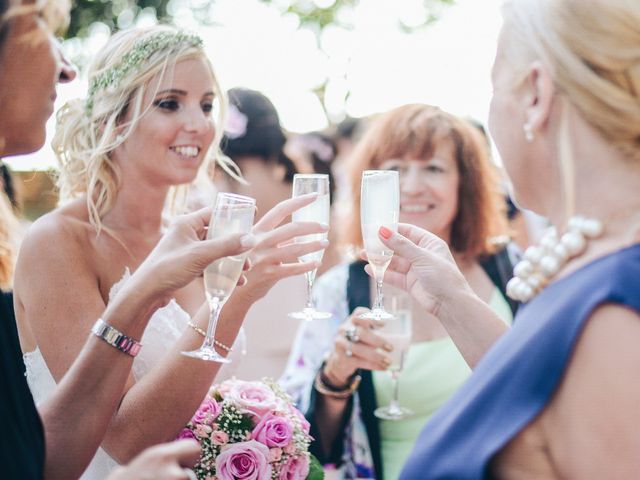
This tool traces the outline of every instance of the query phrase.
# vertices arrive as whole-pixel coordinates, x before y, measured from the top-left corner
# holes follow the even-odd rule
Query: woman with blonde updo
[[[492,74],[493,90],[489,127],[511,180],[517,204],[550,218],[555,228],[526,251],[506,292],[524,303],[510,332],[480,300],[454,265],[446,245],[425,230],[402,224],[397,234],[381,227],[380,237],[396,254],[385,280],[408,290],[428,311],[435,312],[475,372],[467,382],[424,428],[400,477],[406,479],[640,478],[640,437],[637,426],[640,422],[640,385],[637,380],[640,361],[640,61],[640,2],[625,0],[509,0],[503,8],[504,20]]]
[[[180,189],[191,183],[217,153],[226,101],[198,37],[166,26],[131,29],[114,35],[98,55],[89,73],[89,92],[86,100],[71,102],[60,111],[54,145],[61,167],[59,182],[62,197],[69,202],[35,222],[24,242],[16,270],[15,305],[28,381],[37,404],[47,398],[76,357],[83,342],[97,318],[130,282],[130,278],[164,235],[167,215],[181,207]],[[194,360],[179,353],[199,347],[209,316],[202,278],[197,278],[170,294],[173,298],[152,316],[141,340],[143,346],[133,364],[132,371],[102,445],[83,478],[102,478],[120,462],[125,462],[148,446],[175,438],[197,408],[219,370],[219,364]],[[282,201],[253,227],[257,242],[249,256],[251,286],[237,289],[224,308],[215,336],[220,353],[227,356],[249,307],[282,277],[299,274],[318,266],[313,263],[301,264],[296,261],[301,254],[322,248],[318,241],[296,245],[289,241],[295,236],[324,231],[324,226],[310,222],[277,227],[290,213],[314,200],[310,197]]]

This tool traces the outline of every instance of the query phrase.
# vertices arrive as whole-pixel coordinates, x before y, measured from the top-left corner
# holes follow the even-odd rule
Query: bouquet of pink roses
[[[179,438],[193,438],[199,442],[202,448],[201,458],[193,469],[199,479],[206,480],[318,480],[323,478],[323,471],[317,460],[307,451],[312,438],[309,434],[309,424],[304,417],[292,404],[287,394],[273,381],[251,382],[233,379],[213,386],[186,428],[180,433]]]

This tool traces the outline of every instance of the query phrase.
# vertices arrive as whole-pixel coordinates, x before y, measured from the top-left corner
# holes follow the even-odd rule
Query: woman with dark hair
[[[234,88],[228,91],[229,107],[221,149],[239,168],[243,178],[239,180],[225,173],[215,176],[218,189],[255,197],[257,202],[257,218],[276,204],[291,197],[293,176],[297,172],[294,164],[284,151],[287,139],[274,105],[265,95],[258,91],[242,88]],[[235,366],[234,375],[247,380],[258,380],[265,377],[278,378],[284,369],[299,321],[291,318],[287,314],[298,309],[306,291],[306,285],[301,276],[280,280],[265,297],[257,301],[247,313],[243,326],[246,333],[247,355]]]
[[[285,154],[284,149],[287,139],[281,125],[277,111],[271,101],[260,92],[242,88],[234,88],[228,91],[229,107],[221,149],[224,154],[236,163],[242,173],[244,181],[239,181],[227,175],[217,176],[217,183],[222,189],[256,197],[258,218],[279,202],[291,196],[291,187],[296,168],[290,158]]]
[[[385,371],[389,364],[389,347],[375,331],[372,321],[359,318],[360,307],[370,307],[372,285],[364,270],[364,261],[335,267],[316,282],[317,307],[334,314],[330,324],[308,323],[302,327],[284,379],[285,385],[303,404],[314,435],[313,451],[323,463],[343,464],[346,477],[397,478],[403,463],[408,456],[421,428],[434,412],[469,376],[470,370],[435,316],[423,312],[417,303],[413,304],[413,338],[404,365],[400,387],[402,403],[416,413],[413,417],[396,421],[378,420],[372,413],[389,398],[392,386]],[[394,170],[400,172],[400,220],[431,230],[452,248],[457,263],[474,290],[506,322],[510,324],[516,305],[506,299],[505,288],[513,264],[506,248],[506,221],[504,201],[499,192],[495,168],[490,163],[484,143],[477,131],[466,122],[436,107],[413,104],[397,108],[374,119],[349,159],[350,177],[352,182],[353,208],[349,223],[343,227],[344,242],[361,248],[360,213],[360,184],[363,171],[371,169]]]

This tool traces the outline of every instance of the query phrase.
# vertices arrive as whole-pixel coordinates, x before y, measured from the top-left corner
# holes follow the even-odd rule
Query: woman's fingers
[[[289,198],[279,203],[263,216],[253,229],[258,233],[267,232],[274,229],[287,217],[297,210],[312,203],[319,195],[315,193]]]
[[[254,236],[250,234],[233,234],[213,239],[203,240],[195,244],[194,249],[194,256],[198,259],[200,264],[207,265],[220,258],[238,255],[247,251],[254,246],[256,241]]]
[[[258,244],[259,247],[268,246],[275,246],[292,240],[296,237],[311,235],[322,234],[328,232],[328,226],[315,222],[291,222],[264,233],[260,234]]]
[[[353,342],[346,339],[344,335],[340,335],[336,338],[335,345],[336,350],[340,351],[342,355],[353,360],[357,367],[372,370],[385,370],[391,363],[391,358],[381,348],[375,348],[370,345],[363,342]]]
[[[379,238],[383,243],[394,251],[394,257],[399,256],[404,258],[410,262],[412,262],[418,259],[424,255],[424,250],[417,245],[413,241],[399,233],[397,233],[383,227],[379,233]]]
[[[264,251],[262,251],[257,254],[261,261],[267,261],[270,263],[290,263],[297,262],[299,258],[305,255],[325,249],[329,244],[328,240],[319,240],[310,242],[291,244],[279,247],[274,247]]]
[[[294,263],[285,263],[278,265],[274,265],[270,266],[270,274],[277,280],[292,276],[300,275],[313,270],[320,266],[320,262],[298,262]]]

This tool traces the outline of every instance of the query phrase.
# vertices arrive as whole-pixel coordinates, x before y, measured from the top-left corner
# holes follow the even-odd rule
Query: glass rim
[[[399,175],[399,172],[395,170],[390,170],[378,169],[376,170],[364,170],[362,174],[364,176],[374,175],[381,174],[392,174]]]
[[[294,181],[297,178],[307,179],[316,178],[329,178],[329,174],[316,174],[318,173],[311,174],[299,173],[295,173],[293,179],[294,177]]]
[[[228,192],[218,192],[216,198],[216,205],[222,198],[229,199],[233,199],[239,203],[243,203],[249,205],[256,205],[256,199],[252,197],[237,194]]]

